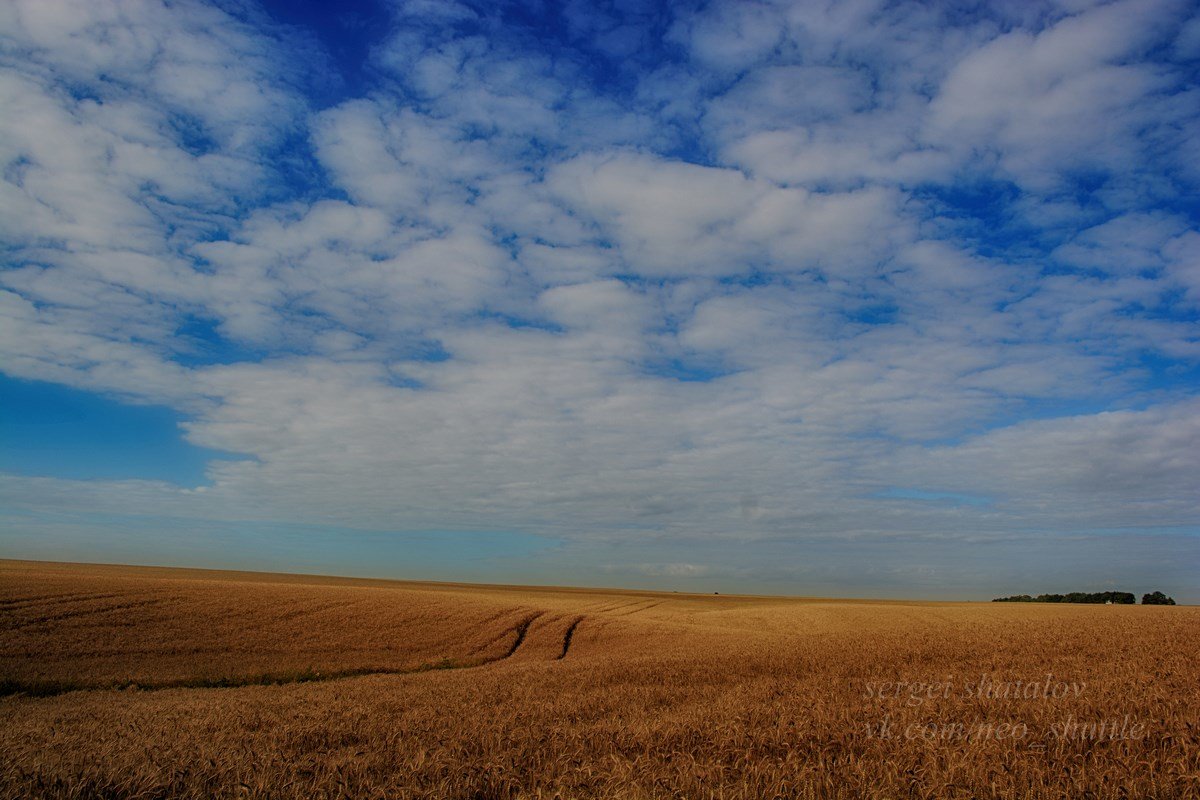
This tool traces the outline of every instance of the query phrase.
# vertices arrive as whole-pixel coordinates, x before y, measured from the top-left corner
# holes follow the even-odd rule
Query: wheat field
[[[553,798],[1200,798],[1200,610],[1194,608],[856,601],[414,583],[224,572],[0,561],[0,797]]]

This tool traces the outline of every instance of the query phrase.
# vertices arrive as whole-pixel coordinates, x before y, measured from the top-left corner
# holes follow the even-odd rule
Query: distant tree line
[[[992,602],[1029,602],[1052,603],[1104,604],[1111,602],[1115,604],[1135,604],[1136,599],[1134,594],[1126,592],[1107,591],[1094,593],[1074,592],[1063,594],[1042,594],[1035,597],[1027,594],[996,598]],[[1142,605],[1175,605],[1175,601],[1160,591],[1144,594],[1142,600]]]

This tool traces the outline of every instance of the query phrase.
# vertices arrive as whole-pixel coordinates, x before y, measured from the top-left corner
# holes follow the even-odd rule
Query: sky
[[[6,0],[0,21],[0,556],[456,580],[806,595],[978,599],[1010,594],[1118,589],[1200,603],[1200,5],[1169,0],[1013,0],[993,2],[567,2]]]

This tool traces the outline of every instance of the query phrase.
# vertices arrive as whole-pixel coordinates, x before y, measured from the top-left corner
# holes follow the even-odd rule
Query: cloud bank
[[[502,531],[543,536],[580,580],[734,581],[738,587],[832,585],[916,593],[1020,579],[1123,580],[1114,562],[1133,564],[1138,579],[1195,582],[1200,524],[1200,214],[1200,16],[1185,2],[997,3],[971,11],[906,2],[508,5],[402,2],[386,6],[379,29],[305,30],[251,3],[14,1],[0,7],[0,237],[0,345],[4,373],[181,410],[189,442],[244,456],[211,462],[205,486],[0,475],[11,523],[33,542],[67,535],[59,514],[90,515],[98,528],[154,518],[169,528],[223,524],[326,525],[355,548],[357,532]],[[345,35],[362,37],[366,54],[350,81],[332,46]],[[1025,555],[996,558],[1006,542]]]

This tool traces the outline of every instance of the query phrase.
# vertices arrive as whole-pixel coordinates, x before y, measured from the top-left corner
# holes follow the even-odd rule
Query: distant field
[[[843,798],[1200,798],[1200,608],[865,602],[410,583],[258,574],[0,561],[0,797]]]

